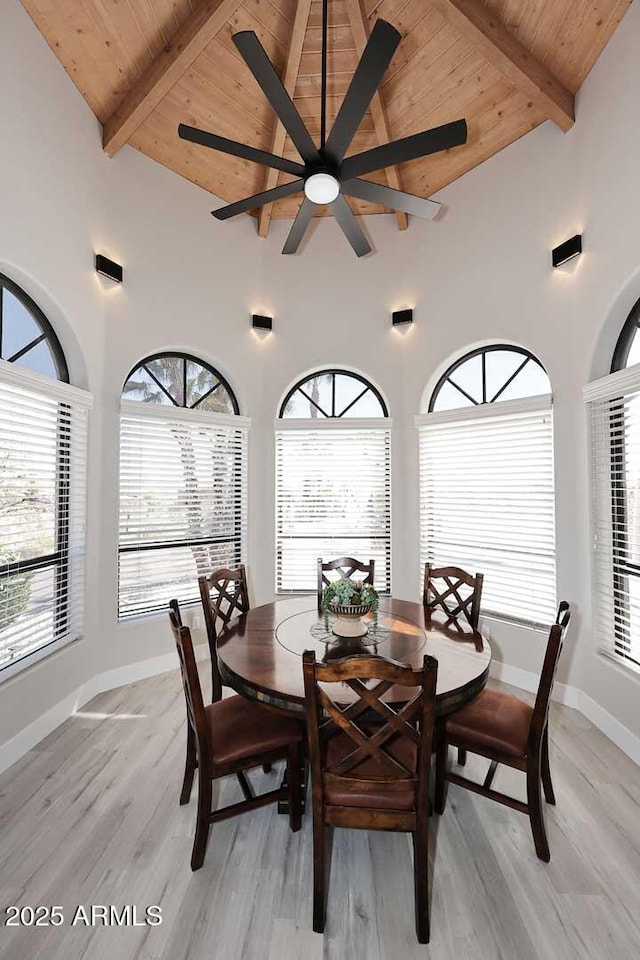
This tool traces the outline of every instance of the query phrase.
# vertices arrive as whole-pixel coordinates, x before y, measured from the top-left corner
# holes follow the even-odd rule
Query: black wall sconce
[[[118,283],[122,283],[123,279],[123,267],[119,264],[100,254],[96,254],[95,259],[95,268],[98,273]]]
[[[404,324],[409,324],[413,322],[413,309],[404,309],[392,312],[392,325],[396,326]]]
[[[576,235],[552,250],[552,265],[555,268],[567,262],[582,253],[582,235]]]
[[[251,321],[252,319],[252,327],[255,329],[270,331],[272,330],[273,320],[271,317],[256,314],[252,314]]]

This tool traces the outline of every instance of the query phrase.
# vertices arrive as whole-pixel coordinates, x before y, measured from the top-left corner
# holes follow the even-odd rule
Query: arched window
[[[66,359],[51,324],[33,300],[10,279],[0,274],[0,677],[4,678],[82,634],[84,567],[87,414],[90,403],[89,395],[69,385]]]
[[[150,356],[137,366],[126,379],[121,404],[119,551],[119,617],[124,618],[164,610],[172,597],[186,603],[198,601],[198,578],[221,566],[234,567],[244,559],[247,503],[246,486],[246,455],[248,420],[239,416],[237,399],[225,378],[205,361],[186,354],[172,352]]]
[[[429,411],[434,412],[445,410],[477,406],[487,403],[503,402],[551,392],[547,374],[537,358],[527,351],[518,347],[497,345],[484,347],[467,354],[451,365],[439,380],[430,398]]]
[[[62,348],[52,326],[36,303],[16,284],[4,275],[0,274],[0,358],[10,363],[14,363],[31,371],[65,382],[69,382],[68,369]]]
[[[148,357],[132,371],[124,384],[123,395],[127,399],[227,414],[239,414],[237,400],[225,378],[206,362],[185,354],[177,353],[165,353]]]
[[[547,625],[554,620],[556,599],[553,439],[550,382],[538,359],[523,349],[504,344],[475,349],[451,365],[441,377],[428,400],[428,413],[419,416],[420,462],[421,563],[459,566],[473,573],[484,573],[483,613],[535,625]]]
[[[304,377],[288,391],[280,407],[280,417],[276,426],[276,583],[278,592],[315,590],[317,557],[327,560],[351,555],[366,562],[376,560],[375,585],[380,592],[391,590],[390,483],[390,424],[386,405],[378,389],[361,375],[338,369],[325,369]]]
[[[388,415],[386,406],[379,391],[361,375],[345,371],[327,369],[311,374],[292,387],[281,404],[280,418],[355,418],[384,417]]]
[[[640,337],[638,331],[640,320],[640,300],[631,311],[621,331],[613,355],[610,375],[588,385],[585,390],[590,420],[593,553],[596,632],[600,651],[633,670],[640,671]]]

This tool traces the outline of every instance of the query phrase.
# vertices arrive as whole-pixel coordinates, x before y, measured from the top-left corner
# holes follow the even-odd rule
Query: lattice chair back
[[[210,651],[212,676],[212,702],[218,702],[222,696],[222,682],[219,670],[217,654],[218,635],[228,624],[232,618],[248,612],[250,607],[245,566],[241,563],[236,570],[222,568],[205,577],[201,576],[198,580]]]
[[[345,580],[356,579],[360,580],[365,584],[374,585],[375,560],[371,559],[367,565],[354,558],[348,557],[342,557],[331,561],[323,562],[322,558],[317,559],[317,595],[318,609],[321,610],[321,603],[324,587],[337,580]],[[329,576],[331,572],[335,573],[333,577]],[[361,573],[363,576],[354,576]]]
[[[407,787],[413,785],[417,804],[428,803],[428,781],[434,727],[437,660],[425,655],[422,669],[415,670],[409,666],[377,656],[352,656],[325,664],[317,663],[313,651],[306,651],[303,656],[303,664],[310,758],[314,783],[320,786],[324,806],[326,789],[355,794],[360,797],[383,786],[393,794],[395,788],[406,797]],[[382,697],[394,686],[402,688],[416,688],[412,697],[398,706],[383,701]],[[346,686],[357,699],[346,707],[340,700]],[[331,751],[331,740],[341,736],[341,748]],[[365,773],[360,769],[365,764]]]
[[[439,621],[444,621],[445,625],[464,633],[466,627],[471,627],[475,632],[478,628],[483,581],[483,575],[478,573],[473,576],[462,569],[454,566],[435,568],[429,563],[425,564],[423,601],[426,620],[430,619],[435,614],[440,613]]]

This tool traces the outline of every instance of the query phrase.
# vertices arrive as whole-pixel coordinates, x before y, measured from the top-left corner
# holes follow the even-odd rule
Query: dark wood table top
[[[422,665],[423,655],[428,654],[438,659],[437,710],[439,715],[449,714],[477,695],[487,682],[492,650],[481,633],[447,627],[431,620],[426,624],[422,604],[381,596],[378,629],[374,629],[371,614],[364,620],[369,623],[369,635],[357,640],[340,640],[325,630],[324,618],[317,613],[315,594],[280,600],[254,608],[231,623],[218,638],[218,658],[223,681],[244,696],[296,714],[305,713],[302,665],[302,655],[305,650],[314,650],[319,661],[363,652],[374,653],[418,668]],[[410,689],[392,687],[383,699],[391,703],[401,703],[410,696]],[[353,700],[353,694],[345,684],[345,704]]]

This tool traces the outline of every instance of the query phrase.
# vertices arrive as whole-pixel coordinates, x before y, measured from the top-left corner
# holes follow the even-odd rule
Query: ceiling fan
[[[377,19],[328,137],[326,132],[327,70],[327,0],[323,0],[320,144],[316,145],[254,31],[241,31],[232,36],[234,43],[283,125],[303,161],[299,163],[185,124],[178,125],[179,138],[271,167],[294,176],[294,180],[212,211],[217,219],[224,220],[289,196],[304,192],[304,198],[282,250],[282,254],[295,254],[318,205],[328,205],[358,257],[370,252],[371,246],[345,198],[349,196],[429,219],[437,214],[439,203],[364,179],[362,175],[464,144],[467,138],[467,124],[462,119],[349,156],[345,156],[362,119],[401,40],[401,34],[388,22]]]

